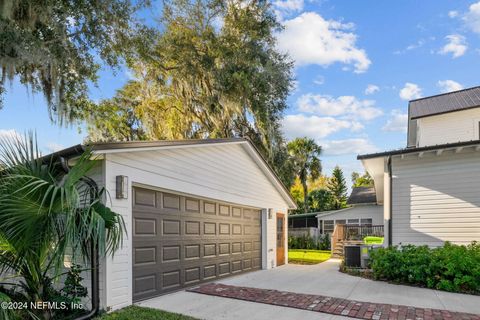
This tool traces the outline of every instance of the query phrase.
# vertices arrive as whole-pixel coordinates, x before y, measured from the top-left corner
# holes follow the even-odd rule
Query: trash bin
[[[361,266],[361,247],[358,245],[345,245],[344,248],[345,266],[348,267],[360,268]]]

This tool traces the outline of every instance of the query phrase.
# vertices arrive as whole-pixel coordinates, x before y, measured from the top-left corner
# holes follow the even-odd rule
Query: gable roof
[[[375,203],[377,202],[375,188],[373,187],[354,187],[347,201],[347,204],[351,205],[358,204],[370,204]]]
[[[410,119],[416,119],[429,116],[458,111],[461,110],[480,107],[480,86],[474,87],[452,92],[437,95],[413,100],[409,102],[409,109]]]
[[[245,146],[249,154],[260,168],[269,178],[273,184],[292,209],[297,209],[296,203],[284,185],[275,172],[252,142],[246,138],[224,138],[220,139],[197,139],[175,140],[141,141],[116,142],[80,144],[61,150],[46,156],[43,158],[70,158],[78,156],[88,149],[92,150],[95,154],[141,151],[168,148],[193,147],[199,147],[217,144],[241,144]]]

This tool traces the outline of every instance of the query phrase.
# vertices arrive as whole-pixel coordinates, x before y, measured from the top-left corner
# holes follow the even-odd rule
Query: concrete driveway
[[[321,264],[308,266],[291,264],[270,270],[263,270],[224,279],[215,282],[232,285],[322,295],[354,300],[377,303],[396,304],[435,309],[442,309],[476,314],[480,312],[480,296],[449,293],[433,290],[379,282],[348,275],[338,272],[339,260],[332,259]],[[138,303],[141,305],[189,315],[202,319],[264,319],[275,314],[275,319],[346,319],[339,316],[264,304],[237,300],[182,291]]]

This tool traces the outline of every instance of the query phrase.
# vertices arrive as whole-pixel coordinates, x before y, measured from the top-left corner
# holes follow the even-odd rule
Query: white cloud
[[[46,145],[46,150],[51,153],[64,149],[65,149],[65,146],[62,145],[54,142],[51,142]]]
[[[304,5],[304,1],[302,0],[277,0],[273,2],[274,6],[279,9],[286,10],[295,11],[299,11],[303,10]]]
[[[374,93],[379,91],[381,89],[376,85],[372,84],[368,84],[367,88],[366,88],[364,93],[367,95],[369,95],[374,94]]]
[[[448,15],[450,18],[454,18],[458,16],[459,14],[459,12],[454,10],[448,12]]]
[[[470,5],[469,10],[462,18],[465,23],[470,30],[476,33],[480,33],[480,1]]]
[[[14,129],[0,129],[0,139],[23,139],[23,136]]]
[[[424,39],[420,39],[415,43],[409,45],[405,48],[401,50],[394,51],[393,53],[398,55],[400,54],[404,54],[409,51],[422,47],[426,42]]]
[[[328,21],[318,14],[313,12],[305,12],[295,18],[285,21],[285,29],[278,36],[278,45],[280,50],[288,52],[295,61],[297,65],[304,65],[315,64],[323,66],[328,66],[337,62],[353,66],[356,73],[361,73],[366,71],[371,63],[365,51],[356,47],[357,35],[351,32],[354,24],[330,20]]]
[[[321,85],[325,83],[325,78],[322,76],[318,76],[314,79],[313,83],[314,81],[314,84],[319,85]]]
[[[444,55],[449,54],[451,53],[453,58],[457,58],[465,54],[466,51],[468,47],[464,36],[457,34],[453,34],[445,37],[446,41],[447,39],[447,44],[439,50],[439,53]]]
[[[379,151],[377,147],[371,143],[368,139],[362,138],[351,138],[353,139],[338,140],[326,141],[321,144],[324,150],[324,155],[334,155],[359,154],[364,154],[373,153]]]
[[[408,122],[408,114],[402,112],[398,110],[392,110],[390,119],[388,119],[386,123],[382,128],[383,131],[394,132],[407,132]]]
[[[416,84],[407,82],[404,87],[400,90],[399,95],[401,99],[405,100],[409,100],[421,98],[422,94],[422,91],[420,87]]]
[[[321,115],[334,116],[344,116],[347,118],[359,118],[363,120],[371,120],[383,114],[382,110],[375,107],[375,101],[371,100],[360,100],[353,96],[341,96],[337,98],[326,95],[305,94],[300,97],[297,102],[298,104],[298,108],[301,112],[310,113],[316,113]]]
[[[285,17],[294,13],[302,11],[304,7],[304,0],[277,0],[273,2],[274,11],[279,19],[279,20],[283,20]]]
[[[300,114],[288,115],[282,120],[282,128],[286,136],[290,139],[297,137],[307,136],[316,139],[323,138],[335,132],[345,129],[352,128],[352,123],[345,120],[341,120],[330,117],[307,116]]]
[[[441,80],[437,82],[437,85],[440,89],[442,93],[457,91],[463,89],[463,85],[455,81],[451,80]]]

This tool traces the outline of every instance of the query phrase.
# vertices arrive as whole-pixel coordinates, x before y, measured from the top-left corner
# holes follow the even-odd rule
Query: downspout
[[[390,218],[388,222],[388,246],[392,246],[393,242],[392,229],[393,229],[392,225],[393,213],[393,193],[392,186],[393,188],[392,171],[392,159],[390,155],[387,159],[387,167],[389,179],[389,206]]]
[[[99,265],[98,244],[94,244],[92,241],[91,246],[91,256],[90,260],[91,266],[91,280],[92,302],[92,310],[87,314],[78,317],[73,320],[86,320],[90,319],[98,313],[99,309]],[[92,178],[88,177],[82,177],[81,181],[85,183],[90,187],[92,191],[90,200],[92,200],[94,195],[98,194],[98,186]],[[67,174],[70,171],[66,159],[60,156],[60,162],[63,169]]]

